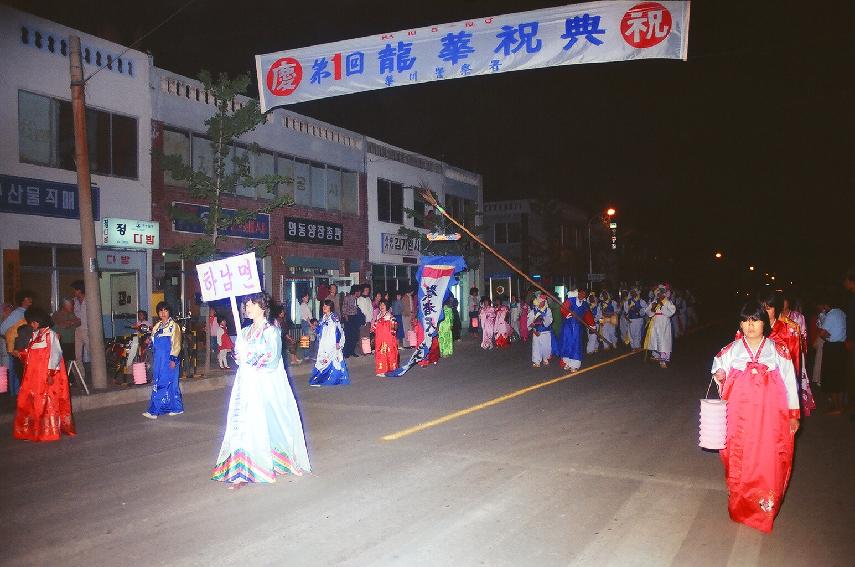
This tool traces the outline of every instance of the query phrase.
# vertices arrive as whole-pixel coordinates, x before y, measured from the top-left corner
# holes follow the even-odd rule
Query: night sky
[[[485,200],[536,195],[554,196],[592,210],[615,205],[622,226],[642,232],[691,276],[716,274],[723,279],[746,272],[749,263],[807,288],[820,279],[838,283],[847,264],[855,264],[855,163],[853,93],[855,2],[737,2],[698,0],[692,3],[688,62],[656,60],[573,66],[478,77],[344,96],[291,106],[294,110],[484,174]],[[194,77],[202,70],[255,73],[253,55],[432,24],[560,5],[569,2],[489,0],[433,0],[429,2],[353,1],[273,2],[197,0],[136,47],[153,53],[156,66]],[[186,1],[88,2],[52,1],[11,1],[12,5],[41,16],[128,45],[157,25]],[[724,251],[725,261],[712,267],[714,250]]]

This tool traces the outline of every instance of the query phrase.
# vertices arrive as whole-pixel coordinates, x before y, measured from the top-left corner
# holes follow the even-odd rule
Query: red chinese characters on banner
[[[648,48],[661,43],[672,31],[672,17],[667,8],[658,2],[643,2],[632,7],[625,13],[621,21],[621,35],[628,44],[636,48]]]
[[[279,59],[271,65],[267,72],[266,81],[267,89],[273,94],[277,96],[288,96],[296,90],[302,79],[302,65],[296,59],[289,57],[284,57]]]

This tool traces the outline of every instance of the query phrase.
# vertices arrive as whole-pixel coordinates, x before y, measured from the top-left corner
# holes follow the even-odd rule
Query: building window
[[[498,244],[511,244],[521,242],[521,226],[519,222],[513,222],[511,223],[496,223],[494,226],[494,242]]]
[[[426,204],[418,195],[414,195],[414,228],[427,228],[424,218],[426,214]]]
[[[163,154],[166,156],[172,155],[179,156],[184,164],[189,164],[191,152],[190,147],[190,138],[187,133],[164,129],[162,138],[163,140]],[[188,186],[187,180],[178,180],[174,179],[169,171],[164,171],[164,183],[171,186],[184,187]]]
[[[75,171],[73,114],[70,102],[23,91],[18,92],[19,158],[21,162]],[[87,140],[89,148],[90,169],[93,174],[132,178],[138,178],[138,150],[137,119],[130,117],[88,108],[85,112],[87,129]]]
[[[342,174],[342,212],[357,215],[359,214],[358,177],[357,172],[343,171]]]
[[[378,209],[378,221],[387,222],[397,224],[403,224],[403,188],[402,184],[389,181],[378,178],[377,183]]]

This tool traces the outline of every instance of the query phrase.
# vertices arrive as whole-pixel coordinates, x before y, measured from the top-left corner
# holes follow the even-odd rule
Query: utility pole
[[[85,289],[85,306],[88,324],[92,384],[94,389],[106,389],[107,383],[106,362],[105,358],[103,325],[92,202],[91,180],[86,130],[85,105],[85,85],[81,55],[80,38],[76,36],[69,36],[71,91],[75,139],[75,157],[78,182],[83,278]]]

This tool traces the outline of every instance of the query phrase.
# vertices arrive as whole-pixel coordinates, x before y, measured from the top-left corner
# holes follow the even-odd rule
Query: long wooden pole
[[[560,305],[563,303],[556,296],[517,267],[513,263],[498,252],[445,211],[428,189],[422,189],[421,194],[422,198],[436,209],[446,218],[454,224],[475,241],[536,288],[543,292],[549,299]],[[595,331],[602,340],[614,347],[615,345],[603,337],[599,330],[595,327],[590,326],[579,316],[570,309],[570,314],[586,327],[593,331]]]
[[[85,85],[81,55],[80,40],[78,36],[69,36],[69,52],[73,120],[75,137],[75,156],[78,184],[83,279],[85,288],[85,306],[87,319],[92,377],[92,383],[95,389],[105,389],[107,385],[106,363],[99,277],[97,263],[97,252],[92,204],[91,180],[86,130],[85,103]],[[83,360],[77,363],[82,366]]]

